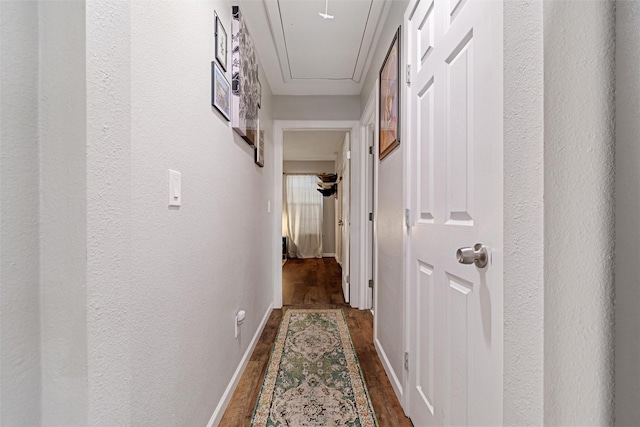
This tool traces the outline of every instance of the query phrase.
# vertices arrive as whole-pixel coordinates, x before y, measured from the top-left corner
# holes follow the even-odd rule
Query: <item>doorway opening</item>
[[[350,132],[343,130],[288,130],[283,133],[282,234],[282,305],[341,304],[348,303],[349,239],[349,165],[347,153],[350,149]]]
[[[364,240],[365,214],[364,200],[360,200],[365,193],[360,187],[365,181],[360,177],[365,149],[361,146],[360,125],[359,121],[274,121],[274,197],[273,240],[275,249],[273,262],[274,308],[281,308],[283,304],[283,293],[292,291],[283,289],[283,253],[286,245],[286,265],[293,265],[291,255],[299,254],[300,244],[307,250],[309,241],[317,243],[318,238],[301,238],[302,228],[290,232],[284,224],[284,214],[290,217],[289,206],[285,206],[287,190],[285,186],[287,176],[310,176],[318,190],[327,190],[329,194],[335,184],[335,193],[322,197],[330,216],[330,205],[334,208],[333,220],[323,224],[322,249],[312,252],[314,259],[335,262],[336,271],[328,274],[338,274],[340,290],[346,304],[359,309],[366,303],[365,290],[368,286],[365,276],[366,264],[362,258],[365,251],[359,240]],[[296,140],[319,138],[323,135],[327,138],[335,135],[332,158],[320,161],[332,162],[333,170],[326,164],[309,169],[310,164],[294,163],[315,160],[295,153],[296,148],[305,151],[302,145],[294,145]],[[336,174],[336,183],[326,183],[317,177],[318,173]],[[321,143],[307,143],[315,150],[320,149]],[[319,297],[303,296],[308,301],[321,301]],[[324,202],[322,211],[323,221],[326,216]],[[294,240],[294,233],[298,233],[298,243]],[[320,211],[316,205],[315,211],[318,216]],[[329,230],[333,224],[333,233]]]

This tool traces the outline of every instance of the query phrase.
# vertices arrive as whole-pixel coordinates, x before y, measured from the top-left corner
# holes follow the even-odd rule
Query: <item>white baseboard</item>
[[[335,258],[335,253],[323,253],[323,258],[331,258],[331,257]]]
[[[393,369],[383,348],[381,344],[377,338],[376,338],[374,342],[375,347],[379,355],[384,369],[391,382],[393,388],[399,401],[403,403],[403,388],[401,383]]]
[[[249,345],[228,385],[219,402],[207,426],[208,427],[218,426],[244,371],[259,339],[270,315],[273,309],[273,303],[271,303],[268,308]]]

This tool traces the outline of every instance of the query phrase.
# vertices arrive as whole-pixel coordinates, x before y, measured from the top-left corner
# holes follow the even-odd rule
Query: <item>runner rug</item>
[[[289,309],[284,313],[250,426],[260,427],[265,426],[378,426],[342,309],[319,310]]]

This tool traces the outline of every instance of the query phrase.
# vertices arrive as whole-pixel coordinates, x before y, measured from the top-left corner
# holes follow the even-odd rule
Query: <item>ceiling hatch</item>
[[[328,0],[328,12],[334,19],[322,19],[318,12],[324,12],[326,5],[325,0],[264,0],[265,8],[278,58],[283,83],[303,83],[340,82],[354,85],[353,92],[357,94],[371,55],[374,44],[377,40],[377,34],[387,10],[386,0]]]

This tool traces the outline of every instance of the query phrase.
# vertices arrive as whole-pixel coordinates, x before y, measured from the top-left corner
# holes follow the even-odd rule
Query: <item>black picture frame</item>
[[[215,57],[223,71],[227,72],[228,43],[226,30],[224,28],[216,12],[214,12],[215,20]]]
[[[258,122],[258,129],[256,133],[256,142],[254,148],[254,161],[259,167],[264,167],[264,158],[265,134],[264,129],[261,129]]]
[[[228,121],[230,121],[231,113],[231,86],[224,73],[216,61],[211,61],[212,85],[212,106],[216,108],[223,116]]]
[[[401,138],[401,113],[400,109],[401,103],[401,93],[400,80],[401,72],[400,68],[401,64],[401,27],[398,27],[382,65],[379,75],[379,130],[379,159],[382,160],[400,144]]]

